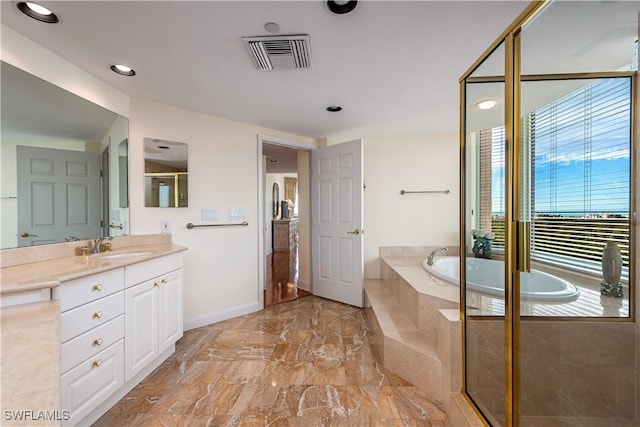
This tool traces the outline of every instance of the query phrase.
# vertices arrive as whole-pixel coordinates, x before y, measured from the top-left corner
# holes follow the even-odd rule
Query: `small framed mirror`
[[[144,138],[145,178],[145,207],[188,207],[188,146],[184,143],[148,138]]]
[[[277,218],[279,211],[279,204],[280,206],[279,199],[279,187],[278,183],[274,183],[273,186],[273,218]]]

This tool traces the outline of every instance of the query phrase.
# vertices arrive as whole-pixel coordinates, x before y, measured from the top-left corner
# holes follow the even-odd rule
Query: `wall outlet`
[[[161,233],[170,233],[171,231],[171,225],[169,220],[161,220]]]

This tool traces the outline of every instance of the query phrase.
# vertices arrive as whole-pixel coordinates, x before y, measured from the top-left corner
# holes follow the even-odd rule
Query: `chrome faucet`
[[[449,249],[445,247],[441,247],[434,250],[428,255],[427,260],[427,264],[429,265],[433,265],[434,259],[437,254],[448,250]]]
[[[104,240],[110,240],[113,238],[111,237],[102,237],[104,238],[99,238],[94,240],[94,245],[91,251],[91,253],[95,253],[94,254],[102,252],[101,251],[101,246]]]

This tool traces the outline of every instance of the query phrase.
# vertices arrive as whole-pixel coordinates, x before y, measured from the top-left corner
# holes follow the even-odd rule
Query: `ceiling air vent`
[[[248,37],[243,37],[243,40],[258,69],[262,71],[277,70],[288,70],[302,68],[311,68],[311,56],[309,35],[278,35],[276,36]]]

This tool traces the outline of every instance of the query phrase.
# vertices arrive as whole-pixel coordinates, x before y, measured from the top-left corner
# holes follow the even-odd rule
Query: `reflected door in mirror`
[[[100,153],[17,146],[18,231],[19,229],[18,246],[29,246],[41,244],[63,242],[68,238],[88,239],[100,235],[99,212],[93,212],[100,204]]]

